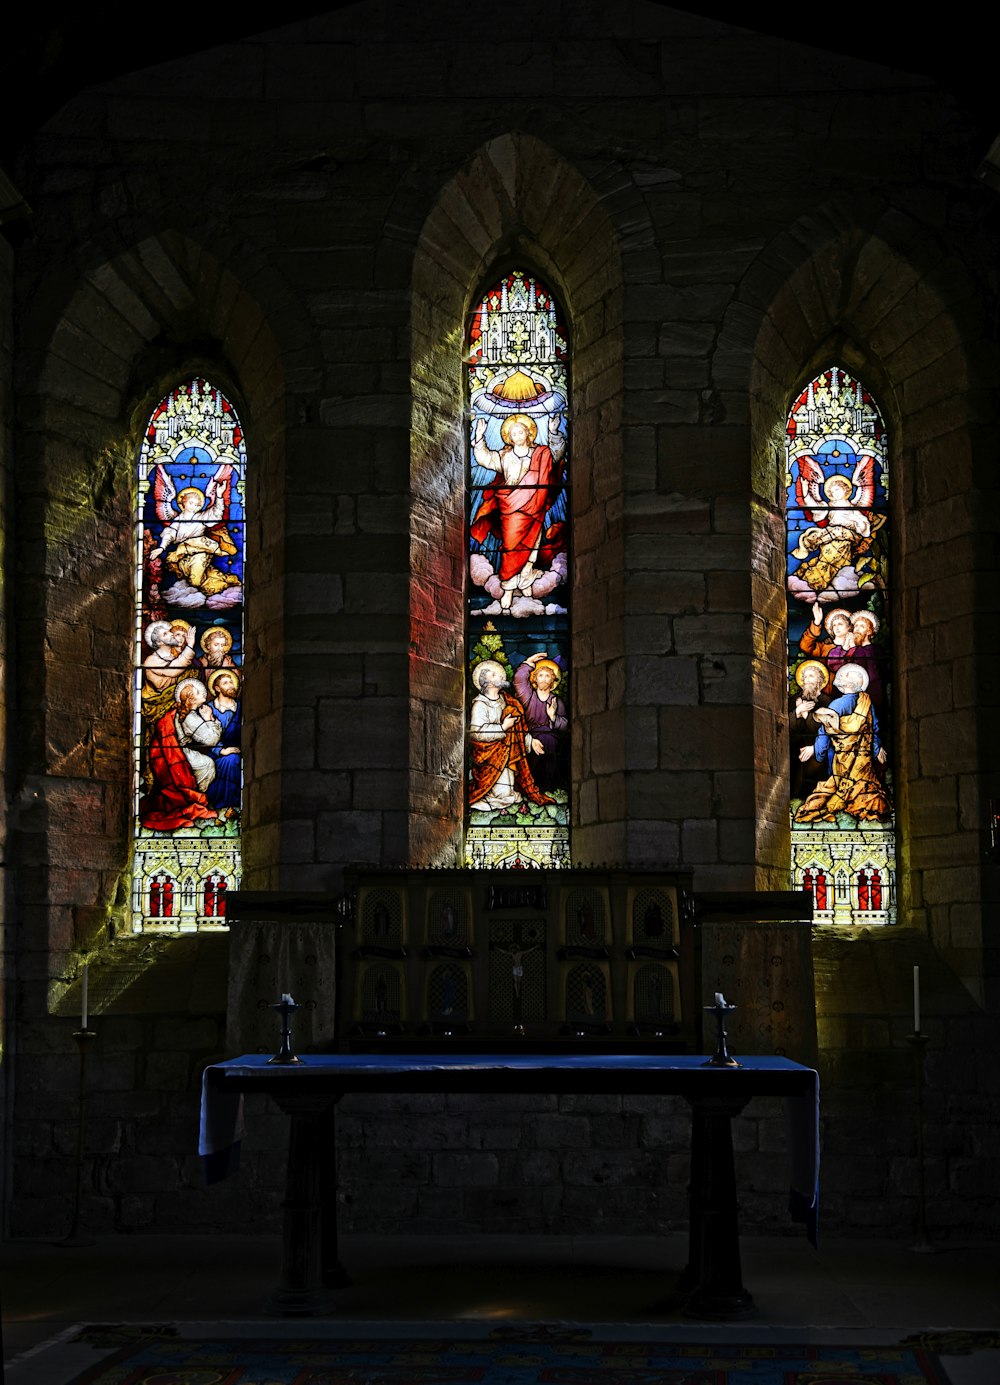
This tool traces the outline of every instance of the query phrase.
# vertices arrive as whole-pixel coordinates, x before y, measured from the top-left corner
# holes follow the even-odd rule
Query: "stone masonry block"
[[[437,1153],[432,1156],[432,1177],[435,1184],[442,1187],[492,1187],[498,1183],[499,1164],[497,1156],[491,1153],[464,1151],[460,1152]]]
[[[529,1136],[538,1148],[563,1149],[588,1148],[592,1143],[591,1122],[583,1116],[560,1115],[543,1115],[530,1118],[527,1127]]]

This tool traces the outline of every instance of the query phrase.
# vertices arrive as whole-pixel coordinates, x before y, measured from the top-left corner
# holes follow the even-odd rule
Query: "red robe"
[[[500,696],[503,703],[501,720],[509,714],[516,717],[515,723],[501,740],[479,741],[470,737],[471,756],[469,802],[471,807],[490,794],[504,770],[509,767],[512,771],[514,784],[526,800],[539,805],[552,804],[555,800],[538,791],[527,762],[526,753],[523,708],[515,698],[501,690]]]
[[[484,488],[482,501],[470,527],[471,537],[480,543],[492,534],[499,538],[501,546],[500,579],[504,582],[518,575],[542,540],[544,516],[557,497],[560,480],[559,472],[550,449],[542,444],[533,448],[525,474],[517,485],[509,485],[500,480]],[[511,451],[508,446],[501,455]]]
[[[139,818],[141,826],[156,831],[172,831],[184,826],[194,826],[198,821],[216,819],[218,814],[208,806],[205,794],[199,789],[178,737],[177,724],[179,713],[172,708],[157,722],[149,745],[149,763],[154,782],[153,791],[141,798],[139,804]]]

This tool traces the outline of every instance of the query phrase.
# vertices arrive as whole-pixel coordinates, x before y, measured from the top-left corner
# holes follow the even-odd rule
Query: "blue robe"
[[[221,750],[231,747],[241,748],[241,725],[239,707],[231,711],[220,710],[213,701],[210,708],[214,716],[222,725],[223,733],[217,745],[208,752],[214,762],[216,770],[215,778],[206,790],[206,797],[210,806],[218,811],[227,808],[239,810],[241,803],[242,774],[241,770],[242,754],[220,755]]]

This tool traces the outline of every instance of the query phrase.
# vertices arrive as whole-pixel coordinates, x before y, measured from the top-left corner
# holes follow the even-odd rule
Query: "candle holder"
[[[283,997],[283,1000],[268,1007],[282,1015],[282,1039],[278,1052],[267,1061],[270,1065],[292,1065],[299,1064],[303,1061],[294,1054],[291,1043],[291,1015],[303,1007],[293,1002],[290,997]]]
[[[724,998],[719,994],[714,1005],[703,1007],[707,1013],[712,1013],[716,1016],[717,1026],[717,1044],[715,1053],[701,1066],[708,1066],[720,1068],[738,1068],[742,1066],[728,1051],[725,1024],[725,1017],[738,1007],[725,1002]]]
[[[916,1031],[905,1036],[914,1054],[915,1130],[917,1199],[916,1242],[908,1248],[915,1253],[937,1253],[940,1248],[932,1243],[928,1237],[926,1223],[924,1111],[925,1061],[928,1035]]]
[[[75,1161],[75,1176],[72,1220],[69,1234],[54,1244],[66,1248],[89,1247],[96,1243],[95,1238],[84,1233],[80,1228],[85,1144],[87,1083],[86,1078],[87,1055],[89,1042],[96,1038],[96,1033],[87,1028],[84,1021],[84,1027],[73,1033],[72,1037],[76,1041],[79,1051],[78,1119]]]

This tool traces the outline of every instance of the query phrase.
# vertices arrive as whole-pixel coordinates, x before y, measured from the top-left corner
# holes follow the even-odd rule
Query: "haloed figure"
[[[557,692],[561,678],[561,669],[544,651],[529,656],[514,673],[514,690],[524,710],[525,722],[525,743],[528,754],[528,765],[536,785],[542,790],[549,791],[565,785],[564,753],[565,735],[568,725],[565,706]]]
[[[233,817],[240,809],[242,778],[240,710],[239,706],[240,676],[236,668],[221,668],[208,674],[208,687],[213,696],[209,705],[212,716],[221,728],[219,739],[209,752],[215,767],[215,777],[206,790],[208,804],[227,817]]]
[[[545,536],[545,516],[558,491],[566,438],[551,428],[548,445],[536,444],[538,428],[535,420],[525,414],[514,414],[504,420],[500,430],[504,445],[500,453],[488,447],[485,440],[486,420],[481,418],[477,423],[473,452],[478,465],[497,474],[497,482],[487,486],[469,532],[480,543],[492,533],[499,537],[501,547],[499,573],[502,592],[500,603],[502,611],[510,611],[515,593],[528,594],[542,571],[536,566]]]
[[[471,705],[469,740],[471,759],[470,807],[488,810],[516,808],[526,801],[536,804],[549,804],[552,800],[538,790],[528,764],[523,709],[519,702],[506,691],[508,684],[504,667],[495,660],[483,660],[473,668],[472,679],[478,691]]]

